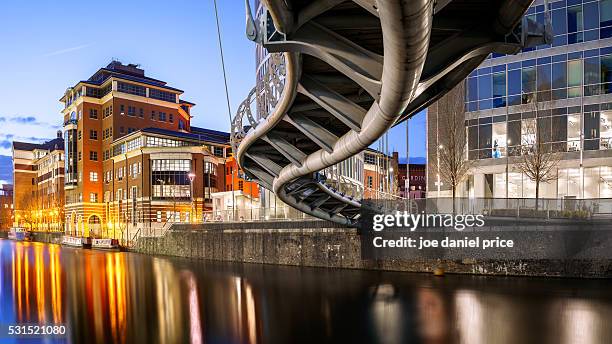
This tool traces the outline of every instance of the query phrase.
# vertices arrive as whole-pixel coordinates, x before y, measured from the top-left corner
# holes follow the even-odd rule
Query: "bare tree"
[[[541,183],[548,183],[557,179],[556,168],[561,158],[560,154],[553,151],[551,143],[547,143],[548,139],[544,132],[544,129],[551,130],[544,125],[538,125],[538,121],[542,116],[537,100],[533,97],[532,102],[527,105],[535,114],[535,118],[522,121],[521,129],[521,154],[517,166],[518,170],[527,176],[531,181],[535,182],[535,209],[538,210],[539,200],[539,189]]]
[[[463,182],[474,162],[467,159],[466,153],[467,149],[467,141],[465,127],[464,85],[461,84],[438,101],[438,111],[441,115],[438,118],[438,135],[439,139],[438,143],[439,171],[441,180],[448,183],[452,191],[453,213],[455,213],[455,203],[457,187]]]

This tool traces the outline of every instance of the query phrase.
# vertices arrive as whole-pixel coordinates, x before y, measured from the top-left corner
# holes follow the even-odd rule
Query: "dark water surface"
[[[289,343],[307,342],[316,343],[366,342],[371,343],[612,343],[612,281],[448,276],[441,278],[426,274],[390,273],[367,271],[313,269],[243,264],[214,263],[195,260],[153,257],[136,254],[65,248],[55,245],[0,240],[0,324],[64,324],[68,333],[60,342],[89,343]],[[0,334],[0,343],[16,341]]]

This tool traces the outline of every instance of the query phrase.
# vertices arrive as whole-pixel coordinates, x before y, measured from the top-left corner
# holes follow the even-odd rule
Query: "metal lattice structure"
[[[247,36],[261,45],[270,53],[264,75],[240,107],[232,125],[232,143],[237,160],[247,175],[275,193],[282,201],[310,215],[348,225],[354,225],[359,216],[361,200],[343,193],[328,185],[320,171],[357,154],[375,141],[390,128],[428,106],[458,84],[491,53],[514,54],[526,44],[540,44],[546,41],[545,28],[521,20],[532,0],[352,0],[263,0],[266,9],[256,20],[252,18],[247,0]]]

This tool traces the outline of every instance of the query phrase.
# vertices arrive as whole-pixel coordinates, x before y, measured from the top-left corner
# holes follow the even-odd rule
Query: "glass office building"
[[[546,148],[558,153],[563,158],[557,166],[558,180],[540,186],[540,196],[548,198],[612,198],[612,0],[591,1],[564,0],[548,2],[548,13],[552,22],[554,38],[552,44],[525,49],[517,55],[492,55],[467,78],[465,86],[466,130],[468,141],[467,158],[477,162],[462,191],[464,195],[473,197],[526,198],[535,197],[535,184],[519,171],[516,165],[525,147],[535,143],[535,134],[527,128],[536,128]],[[545,3],[536,0],[526,15],[541,23],[545,23]]]

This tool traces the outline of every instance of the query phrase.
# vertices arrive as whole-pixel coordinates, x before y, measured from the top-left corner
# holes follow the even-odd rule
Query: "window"
[[[506,98],[505,100],[506,92],[506,76],[504,72],[503,72],[493,74],[493,107],[497,108],[506,106]]]
[[[177,147],[195,145],[188,142],[169,139],[156,137],[148,137],[145,139],[147,139],[146,143],[147,147]]]
[[[492,158],[492,124],[485,124],[478,127],[479,140],[480,158]]]
[[[376,156],[372,154],[366,154],[368,153],[364,154],[364,163],[369,164],[376,164]]]
[[[90,109],[89,116],[90,119],[98,119],[98,114],[96,109]]]
[[[567,62],[561,62],[552,64],[552,99],[554,100],[565,99],[567,96]]]
[[[600,59],[601,89],[603,94],[607,94],[612,93],[612,54],[607,56],[601,56]]]
[[[118,82],[117,85],[117,90],[120,92],[136,95],[145,97],[146,95],[146,88],[142,86],[122,82]]]
[[[131,165],[131,168],[132,172],[131,173],[133,178],[136,178],[139,173],[139,164],[141,163],[135,163]]]
[[[185,130],[186,128],[185,122],[181,119],[179,119],[178,128],[180,130]]]
[[[82,133],[80,129],[78,132],[78,140],[81,140],[82,138]]]
[[[139,116],[140,118],[144,118],[144,110],[143,108],[139,108]]]
[[[98,155],[96,151],[90,151],[90,160],[93,161],[97,161],[98,159]]]
[[[153,186],[153,197],[160,198],[190,198],[190,181],[188,175],[191,170],[191,160],[173,159],[154,159],[151,164],[152,171],[151,174],[151,178]]]
[[[156,118],[156,113],[155,111],[151,111],[151,120],[155,120]]]
[[[142,138],[140,137],[135,139],[134,139],[127,142],[126,151],[131,151],[140,148],[142,145]]]
[[[243,191],[244,187],[244,182],[241,180],[239,180],[238,183],[238,190]]]
[[[120,128],[120,134],[124,134],[125,133],[125,129],[122,125]]]
[[[222,157],[224,156],[224,151],[223,147],[213,146],[213,153],[215,156]]]
[[[125,107],[122,103],[120,106],[120,113],[121,115],[125,115]]]
[[[583,117],[584,121],[584,150],[599,150],[600,124],[600,115],[599,111],[594,111],[592,112],[585,112]]]
[[[80,150],[78,153],[78,160],[81,161],[82,159],[82,153]]]
[[[98,138],[98,132],[95,130],[90,130],[90,137],[88,137],[92,140],[97,140]]]
[[[537,102],[544,101],[549,101],[551,98],[551,65],[549,64],[537,65]]]
[[[206,174],[215,174],[215,166],[213,163],[205,161],[204,164],[203,173]]]
[[[526,104],[531,102],[533,98],[533,94],[536,89],[536,71],[534,67],[528,67],[521,70],[522,84],[522,90],[523,94],[522,99],[522,104]]]
[[[492,106],[492,74],[482,75],[478,76],[478,91],[479,105],[479,109],[490,109]]]
[[[90,193],[90,202],[93,203],[97,203],[98,201],[98,194],[96,193]]]
[[[151,88],[149,91],[149,97],[155,99],[176,103],[176,95],[173,93]]]
[[[97,172],[90,172],[89,178],[91,182],[97,182],[98,180],[98,176]]]
[[[584,31],[583,22],[583,14],[581,4],[576,6],[572,6],[567,8],[567,22],[568,40],[568,44],[578,43],[583,41],[583,29]]]
[[[166,113],[164,112],[159,112],[159,116],[158,117],[159,121],[166,121]]]
[[[612,0],[599,0],[600,10],[600,38],[602,39],[612,37]]]
[[[171,113],[170,112],[168,119],[169,117],[169,122],[172,123],[174,122],[173,118],[173,114]]]
[[[493,145],[492,150],[493,148],[492,157],[495,158],[500,158],[506,156],[507,134],[506,127],[506,122],[499,122],[497,123],[493,123],[492,128],[492,135]]]
[[[128,116],[130,116],[135,117],[136,115],[136,108],[132,106],[128,106]]]
[[[577,97],[582,96],[581,84],[582,86],[582,62],[579,60],[573,60],[567,62],[568,70],[568,98]]]
[[[368,176],[367,178],[367,182],[368,188],[372,188],[373,186],[373,178],[372,176]]]

